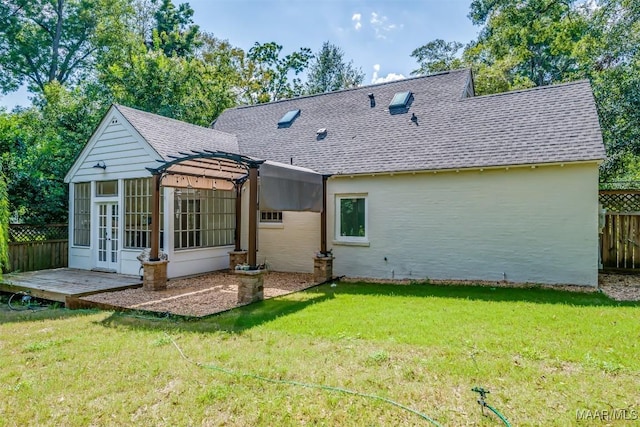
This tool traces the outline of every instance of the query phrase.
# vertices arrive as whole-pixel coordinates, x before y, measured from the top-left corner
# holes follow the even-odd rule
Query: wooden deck
[[[139,276],[133,276],[93,271],[64,268],[20,273],[5,274],[0,281],[0,291],[9,292],[28,291],[32,296],[49,300],[67,303],[67,297],[77,297],[106,292],[138,287],[142,287],[142,281]]]

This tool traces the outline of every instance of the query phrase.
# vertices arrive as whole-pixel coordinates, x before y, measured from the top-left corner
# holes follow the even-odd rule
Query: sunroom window
[[[90,246],[91,205],[91,191],[90,182],[78,183],[74,184],[74,202],[73,245],[78,246]]]
[[[235,197],[232,191],[190,189],[176,189],[174,193],[174,249],[184,249],[221,246],[234,244],[235,232]]]
[[[151,189],[152,183],[152,178],[124,179],[124,195],[125,199],[124,210],[125,215],[124,234],[124,248],[146,248],[150,247],[151,229],[151,205],[152,193]],[[162,235],[163,225],[163,199],[161,191],[160,210],[160,228],[161,232],[160,243],[162,249],[164,240]]]

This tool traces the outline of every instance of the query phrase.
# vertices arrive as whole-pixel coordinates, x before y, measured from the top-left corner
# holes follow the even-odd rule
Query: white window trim
[[[335,227],[334,244],[341,245],[339,244],[354,246],[369,246],[369,214],[368,193],[354,193],[350,194],[335,194]],[[365,227],[365,236],[360,237],[358,236],[342,236],[340,232],[341,230],[341,219],[340,208],[342,199],[352,199],[354,198],[360,198],[364,199],[365,213],[364,223]]]

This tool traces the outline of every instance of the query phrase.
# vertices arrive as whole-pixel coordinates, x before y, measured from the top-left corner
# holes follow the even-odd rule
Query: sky
[[[283,46],[282,54],[286,55],[303,47],[309,47],[314,53],[319,51],[325,40],[343,49],[345,61],[351,61],[365,73],[364,85],[378,83],[410,76],[411,71],[419,67],[417,63],[410,55],[413,50],[436,38],[467,43],[476,38],[479,28],[473,26],[468,18],[470,0],[254,0],[174,0],[174,4],[188,2],[194,10],[193,20],[201,29],[246,51],[256,43],[275,42]],[[16,92],[0,97],[0,106],[5,106],[9,110],[17,105],[30,105],[29,95],[24,88]]]

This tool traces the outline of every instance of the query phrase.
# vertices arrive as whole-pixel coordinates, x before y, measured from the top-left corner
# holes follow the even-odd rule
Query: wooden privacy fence
[[[5,272],[26,271],[32,271],[64,267],[68,266],[68,226],[63,224],[37,225],[9,224],[9,264]]]
[[[601,260],[603,268],[625,269],[636,269],[640,271],[640,190],[600,190],[599,197],[601,207],[605,210],[603,230],[600,236]]]

